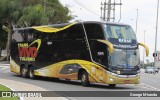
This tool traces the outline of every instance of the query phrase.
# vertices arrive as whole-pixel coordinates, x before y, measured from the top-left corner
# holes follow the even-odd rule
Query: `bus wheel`
[[[112,88],[116,86],[116,84],[109,84],[109,88],[110,87]]]
[[[30,79],[34,79],[35,77],[33,67],[30,67],[29,70],[29,77]]]
[[[90,83],[88,78],[88,74],[85,70],[84,72],[83,70],[81,78],[81,82],[83,86],[87,86],[91,84]]]
[[[21,70],[21,76],[24,78],[28,77],[27,76],[27,70],[24,65],[23,67],[22,65]]]

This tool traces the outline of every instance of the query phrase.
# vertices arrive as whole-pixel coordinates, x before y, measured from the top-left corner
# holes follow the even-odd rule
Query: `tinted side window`
[[[25,30],[14,31],[14,33],[12,35],[12,42],[27,42],[29,39],[30,41],[32,37],[33,39],[32,33],[28,30],[27,29]]]
[[[53,34],[53,40],[72,40],[81,39],[82,38],[84,34],[82,28],[82,26],[80,25],[74,25],[64,30],[54,33],[53,32],[54,36]]]
[[[63,40],[66,35],[68,32],[68,30],[66,29],[58,32],[52,33],[51,32],[49,37],[53,39],[51,40]],[[52,35],[52,36],[51,37],[51,35]]]
[[[71,40],[82,39],[84,35],[83,30],[81,29],[83,29],[81,25],[74,25],[64,30],[60,31],[56,33],[55,34],[53,40]]]
[[[82,39],[83,35],[84,37],[84,33],[83,30],[82,25],[73,25],[75,26],[70,27],[68,31],[68,37],[66,38],[73,40],[78,39]]]
[[[85,24],[85,28],[87,35],[88,39],[104,39],[103,31],[101,26],[98,24]]]
[[[12,35],[12,42],[23,42],[24,40],[24,34],[23,36],[22,31],[14,31],[14,33]]]
[[[31,42],[41,37],[42,37],[40,32],[30,29],[26,29],[24,30],[14,31],[14,33],[12,35],[12,42]]]

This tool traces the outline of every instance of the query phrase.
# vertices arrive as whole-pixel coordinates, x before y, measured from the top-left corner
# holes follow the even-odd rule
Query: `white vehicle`
[[[156,67],[155,70],[153,66],[150,66],[145,69],[145,73],[158,73],[158,71],[159,71]]]

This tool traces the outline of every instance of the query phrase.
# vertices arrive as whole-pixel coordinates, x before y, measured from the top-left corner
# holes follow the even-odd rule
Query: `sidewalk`
[[[14,81],[12,80],[0,79],[0,83],[7,86],[15,91],[49,91],[40,87],[25,83]],[[28,98],[24,97],[23,100],[69,100],[67,98],[63,97],[41,97],[43,98],[37,97],[30,97]],[[55,95],[57,95],[56,93]]]

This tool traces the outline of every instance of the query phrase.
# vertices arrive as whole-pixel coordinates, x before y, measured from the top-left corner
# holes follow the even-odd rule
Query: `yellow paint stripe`
[[[73,23],[61,28],[54,28],[46,26],[33,26],[32,28],[39,31],[49,33],[58,32],[66,29],[77,23],[78,22],[75,22]]]
[[[125,27],[122,27],[121,30],[121,32],[124,38],[126,39],[126,34]]]
[[[14,72],[18,74],[20,73],[20,67],[11,57],[10,64],[10,68],[11,72]]]
[[[118,37],[114,28],[115,27],[111,27],[112,35],[113,33],[114,38],[118,38]]]
[[[38,51],[41,45],[41,39],[38,39],[36,40],[29,45],[29,47],[35,43],[38,43],[37,51]]]

